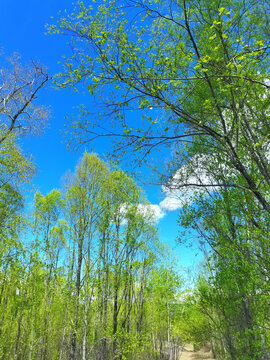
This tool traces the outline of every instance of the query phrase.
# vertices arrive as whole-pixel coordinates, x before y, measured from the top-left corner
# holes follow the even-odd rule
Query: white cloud
[[[158,204],[138,204],[138,210],[145,218],[149,218],[151,222],[156,223],[170,212],[180,210],[185,204],[190,204],[194,201],[195,195],[199,192],[206,195],[210,192],[217,188],[210,185],[216,183],[207,165],[213,163],[213,159],[207,156],[197,156],[190,160],[189,165],[185,165],[178,169],[166,185],[162,185],[162,191],[165,195],[165,198]],[[224,164],[218,164],[217,166],[223,171],[228,170]],[[122,205],[122,211],[123,215],[127,210],[126,205]]]
[[[170,197],[166,196],[165,199],[160,202],[159,207],[165,211],[173,211],[177,210],[183,206],[182,202],[179,200],[172,197]]]
[[[173,176],[168,182],[167,184],[162,187],[162,189],[165,193],[169,192],[176,191],[180,192],[184,194],[188,192],[191,196],[191,190],[195,190],[195,189],[204,185],[209,186],[215,182],[212,175],[207,168],[210,163],[211,163],[211,159],[207,156],[195,156],[190,160],[189,164],[183,166],[175,172]]]
[[[141,204],[137,205],[137,210],[144,218],[149,220],[149,222],[157,223],[157,222],[167,214],[165,212],[159,205],[155,204]],[[124,217],[130,206],[131,205],[123,204],[121,207],[120,211],[123,217]],[[123,219],[122,223],[124,224],[126,223],[124,219]]]
[[[150,213],[151,215],[151,221],[156,222],[157,222],[166,215],[166,214],[162,208],[161,209],[160,205],[154,204],[141,205],[143,204],[139,205],[141,213],[146,215]]]
[[[165,199],[160,202],[159,206],[162,210],[166,212],[175,211],[181,209],[185,204],[189,204],[193,202],[195,195],[195,191],[198,192],[198,191],[206,193],[206,189],[202,186],[207,186],[208,191],[212,191],[215,189],[211,185],[215,182],[211,173],[207,169],[207,164],[209,164],[211,160],[206,156],[197,156],[192,159],[188,165],[185,165],[178,169],[172,177],[167,184],[162,186],[162,190],[165,195]]]
[[[167,191],[166,193],[166,197],[159,203],[159,207],[164,211],[174,211],[178,210],[184,206],[184,205],[190,201],[189,198],[190,198],[187,193],[188,192],[184,193],[178,190],[173,190],[175,191]]]

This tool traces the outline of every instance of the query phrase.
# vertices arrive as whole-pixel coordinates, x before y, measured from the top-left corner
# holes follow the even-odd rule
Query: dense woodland
[[[175,307],[176,295],[180,287],[179,277],[170,266],[165,268],[161,253],[165,251],[158,242],[156,231],[147,208],[142,212],[143,201],[140,189],[135,185],[134,181],[119,170],[112,170],[94,154],[85,153],[78,165],[75,174],[70,176],[62,194],[55,189],[45,196],[38,191],[35,196],[33,213],[27,217],[20,212],[20,195],[9,186],[2,188],[2,197],[5,202],[1,207],[2,224],[6,225],[1,234],[1,359],[102,359],[136,357],[149,357],[161,351],[164,344],[172,346],[179,341],[176,332],[176,320],[179,316]]]
[[[76,91],[87,90],[102,106],[95,119],[85,103],[81,109],[81,115],[67,124],[66,133],[67,145],[76,148],[101,139],[116,139],[111,156],[121,159],[124,154],[130,154],[130,165],[151,166],[153,174],[158,174],[166,192],[183,199],[178,222],[180,233],[178,242],[188,242],[184,229],[196,231],[205,254],[204,264],[192,289],[187,289],[180,274],[176,272],[170,254],[158,239],[158,229],[149,206],[136,182],[113,162],[105,162],[96,154],[85,152],[73,173],[66,176],[62,190],[53,190],[47,194],[36,192],[31,209],[25,207],[25,191],[35,171],[35,166],[19,146],[21,137],[42,132],[48,117],[47,109],[37,105],[36,97],[51,80],[45,70],[37,63],[25,68],[16,56],[1,66],[0,77],[0,299],[0,359],[125,360],[145,359],[177,360],[185,343],[192,343],[198,348],[209,343],[217,360],[270,360],[270,241],[269,237],[270,195],[269,49],[270,45],[269,8],[267,1],[221,0],[130,0],[114,1],[104,0],[101,4],[79,1],[72,14],[62,13],[58,22],[47,27],[49,32],[69,39],[72,52],[63,59],[63,72],[54,76],[54,84],[60,88],[72,87]],[[168,155],[163,169],[157,150]],[[136,120],[131,114],[136,110]]]

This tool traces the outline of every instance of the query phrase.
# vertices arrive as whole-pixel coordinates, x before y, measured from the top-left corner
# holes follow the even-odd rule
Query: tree
[[[178,298],[181,282],[180,277],[176,272],[172,265],[166,264],[166,267],[162,266],[158,268],[153,268],[150,274],[147,286],[148,295],[150,299],[147,303],[148,310],[151,314],[151,318],[149,326],[154,347],[158,354],[159,352],[160,359],[166,359],[168,355],[168,359],[174,359],[178,357],[178,352],[180,348],[180,343],[184,340],[179,338],[179,333],[177,330],[181,321],[180,302]]]
[[[53,242],[58,240],[58,237],[54,237],[57,223],[61,209],[61,196],[60,192],[56,190],[53,190],[44,197],[39,191],[35,195],[35,208],[34,217],[35,241],[39,244],[35,244],[42,252],[44,257],[45,269],[44,294],[43,305],[44,311],[43,315],[42,334],[40,342],[40,353],[39,355],[42,360],[47,358],[49,330],[52,319],[50,315],[53,298],[53,280],[55,280],[55,276],[58,259],[58,251],[56,250],[58,246]]]
[[[270,204],[266,194],[269,190],[270,176],[266,153],[269,147],[269,123],[268,119],[269,91],[268,69],[269,65],[269,22],[266,2],[238,1],[169,1],[125,0],[118,2],[104,0],[102,4],[94,10],[80,1],[71,15],[64,15],[57,25],[49,27],[52,32],[69,34],[74,41],[73,56],[66,59],[63,74],[59,74],[58,83],[60,87],[77,86],[82,80],[87,84],[90,94],[100,94],[108,100],[106,106],[110,115],[115,114],[123,133],[114,130],[102,131],[105,126],[87,119],[87,111],[84,110],[82,119],[73,123],[72,137],[78,145],[103,136],[114,136],[123,139],[124,143],[119,148],[125,151],[128,147],[142,152],[143,159],[154,149],[165,145],[174,146],[176,156],[194,144],[193,151],[198,154],[207,153],[241,176],[241,181],[226,181],[226,186],[240,188],[252,193],[264,210],[270,213]],[[143,127],[129,123],[128,110],[142,110]]]
[[[39,133],[43,128],[48,115],[45,108],[35,104],[37,94],[48,80],[48,76],[39,64],[28,67],[22,66],[19,62],[19,57],[15,56],[6,62],[1,55],[0,76],[0,207],[0,238],[1,242],[0,257],[0,335],[1,339],[0,356],[4,359],[11,358],[18,359],[25,358],[25,344],[32,346],[34,342],[34,335],[29,333],[26,323],[29,315],[28,309],[30,296],[34,295],[32,278],[27,270],[28,265],[31,270],[35,269],[35,256],[29,256],[29,250],[24,241],[24,236],[27,231],[28,222],[26,220],[26,215],[23,211],[24,200],[23,195],[23,185],[29,182],[35,170],[32,161],[24,155],[18,143],[20,135],[25,134]],[[33,330],[34,318],[38,314],[35,310],[41,297],[37,296],[32,302],[33,306],[30,313],[34,316],[29,320],[30,328]],[[39,274],[43,271],[39,269]],[[30,359],[32,350],[30,352]]]
[[[100,95],[105,102],[107,113],[116,117],[117,125],[104,131],[104,121],[100,124],[87,119],[87,111],[83,109],[82,118],[73,124],[71,133],[77,145],[104,136],[120,138],[119,150],[132,149],[145,160],[151,151],[164,145],[173,149],[173,161],[168,165],[162,180],[170,191],[187,190],[192,197],[182,214],[182,224],[195,227],[212,250],[210,263],[213,274],[210,280],[208,303],[214,312],[213,319],[222,322],[219,348],[231,359],[268,358],[267,325],[262,321],[267,305],[262,292],[269,293],[265,273],[269,265],[269,225],[270,204],[269,199],[270,171],[269,166],[269,21],[264,1],[186,1],[163,1],[123,0],[122,2],[106,1],[95,10],[80,2],[72,15],[65,16],[50,30],[70,34],[74,42],[73,56],[65,61],[63,74],[59,74],[58,81],[59,86],[77,86],[82,80],[87,84],[90,94]],[[140,125],[129,115],[132,110],[142,113]],[[216,298],[212,293],[216,288]]]
[[[0,155],[1,159],[0,166],[0,198],[1,203],[0,212],[1,224],[0,229],[1,237],[4,243],[8,243],[7,240],[11,234],[14,240],[18,231],[18,226],[23,224],[22,217],[19,210],[23,209],[23,199],[22,192],[24,183],[29,183],[31,177],[35,171],[32,161],[24,155],[22,150],[18,144],[19,136],[23,134],[39,133],[43,130],[48,114],[44,107],[35,105],[35,101],[39,90],[47,83],[49,79],[43,68],[39,65],[34,63],[32,67],[25,67],[20,64],[18,55],[15,55],[5,62],[2,54],[0,68]]]
[[[160,245],[157,238],[156,225],[153,221],[151,208],[134,181],[122,171],[103,162],[97,155],[85,152],[74,173],[68,179],[63,194],[54,189],[45,196],[38,191],[35,195],[35,210],[29,215],[33,237],[31,242],[26,222],[19,218],[22,198],[11,188],[2,186],[1,194],[0,210],[1,220],[6,224],[13,219],[11,233],[0,232],[2,246],[0,250],[0,356],[3,360],[14,359],[18,360],[29,359],[114,359],[125,360],[160,358],[170,352],[168,341],[172,344],[177,344],[177,322],[180,317],[177,311],[177,295],[179,284],[179,278],[172,269],[166,269],[162,264],[165,247]],[[159,358],[157,347],[164,348]],[[19,226],[14,226],[15,218]],[[163,300],[158,299],[162,292]]]
[[[74,263],[70,265],[76,269],[75,281],[74,312],[73,316],[74,320],[74,328],[72,329],[69,359],[71,360],[75,359],[79,317],[79,305],[81,289],[83,263],[86,262],[86,284],[89,280],[90,253],[94,250],[93,237],[97,224],[97,219],[102,211],[101,204],[102,188],[106,174],[108,171],[105,164],[99,159],[97,155],[85,153],[78,166],[74,177],[71,181],[66,190],[65,202],[66,204],[66,213],[69,220],[69,226],[71,233],[71,238],[74,243]],[[89,304],[91,298],[88,293],[85,298],[86,303],[85,310],[89,309]],[[87,318],[85,318],[84,339],[84,343],[86,340]],[[84,252],[85,245],[87,250],[85,257]],[[83,359],[85,359],[85,351],[84,349]]]
[[[181,213],[180,222],[183,226],[197,230],[201,237],[202,242],[208,244],[207,249],[209,254],[207,263],[208,273],[206,281],[200,281],[199,287],[201,310],[208,318],[211,325],[212,340],[215,345],[216,353],[222,357],[226,356],[231,359],[269,359],[268,344],[268,332],[267,328],[268,318],[267,303],[266,298],[261,294],[269,294],[269,289],[266,274],[269,268],[269,252],[264,250],[269,246],[269,216],[258,207],[256,201],[251,194],[247,194],[239,189],[229,189],[225,187],[217,191],[211,190],[210,194],[197,194],[195,202],[191,205],[184,207]]]
[[[36,105],[35,102],[38,93],[45,85],[49,81],[49,77],[44,68],[39,64],[33,62],[31,66],[24,66],[19,62],[20,58],[16,53],[13,57],[5,61],[2,54],[0,69],[0,127],[1,131],[0,144],[4,142],[12,133],[27,134],[40,134],[46,124],[48,116],[48,113],[45,107]]]
[[[200,296],[193,290],[192,292],[183,292],[181,295],[181,304],[179,305],[181,314],[178,325],[179,327],[178,329],[179,335],[183,343],[193,343],[195,347],[201,348],[209,342],[213,338],[213,334],[211,332],[211,327],[209,324],[210,320],[207,316],[202,309]]]

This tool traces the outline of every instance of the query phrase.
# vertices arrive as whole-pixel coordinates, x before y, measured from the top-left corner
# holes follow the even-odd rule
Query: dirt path
[[[193,346],[191,345],[186,345],[182,353],[179,358],[179,360],[206,360],[206,359],[210,360],[214,360],[212,356],[211,352],[194,352],[193,350]]]

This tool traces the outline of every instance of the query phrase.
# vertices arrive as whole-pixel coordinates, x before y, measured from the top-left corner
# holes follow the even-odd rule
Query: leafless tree
[[[43,130],[48,118],[48,110],[43,106],[37,104],[36,101],[39,90],[44,87],[49,80],[49,77],[44,67],[37,62],[32,62],[32,64],[27,66],[21,65],[19,54],[15,54],[10,58],[5,60],[3,54],[0,58],[0,128],[1,132],[0,137],[0,144],[4,142],[7,137],[13,132],[17,132],[21,134],[39,134]]]

